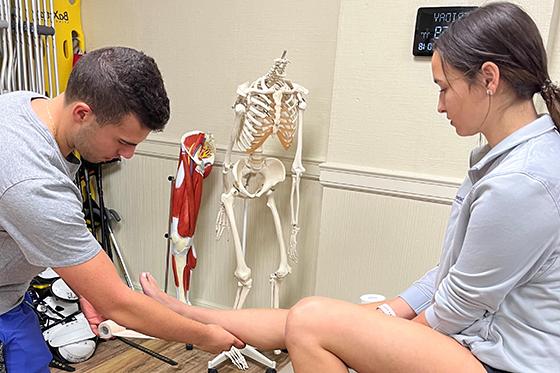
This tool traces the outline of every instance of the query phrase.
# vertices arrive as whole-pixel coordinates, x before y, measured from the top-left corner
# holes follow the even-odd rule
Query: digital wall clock
[[[475,6],[459,7],[420,7],[417,12],[413,50],[413,55],[418,56],[431,56],[433,53],[433,43],[449,26],[454,21],[461,18],[478,7]]]

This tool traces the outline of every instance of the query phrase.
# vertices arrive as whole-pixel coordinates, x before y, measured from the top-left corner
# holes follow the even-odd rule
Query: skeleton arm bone
[[[232,163],[231,158],[233,147],[237,140],[240,128],[243,124],[244,115],[246,110],[245,106],[238,100],[234,106],[235,114],[234,123],[224,161],[222,173],[224,192],[228,192],[232,188],[233,184],[231,180],[231,171],[233,166]],[[217,217],[215,229],[216,233],[216,240],[220,239],[225,229],[228,228],[228,220],[226,214],[225,207],[222,201]],[[245,91],[248,86],[248,83],[244,83],[238,87],[237,92],[241,96]]]
[[[291,259],[295,262],[297,262],[297,234],[300,228],[298,222],[300,198],[300,183],[301,177],[305,170],[302,163],[302,151],[303,143],[302,139],[303,127],[303,113],[307,105],[302,96],[298,91],[297,97],[299,102],[298,110],[297,148],[292,166],[292,184],[290,201],[291,207],[291,230],[288,254]],[[307,94],[306,88],[301,87],[303,92]]]
[[[233,147],[237,140],[239,131],[243,120],[246,109],[242,103],[236,103],[234,107],[235,113],[234,125],[231,132],[230,139],[226,153],[224,163],[224,174],[228,173],[231,169],[232,165],[231,158]],[[225,190],[229,189],[226,183],[224,183]]]

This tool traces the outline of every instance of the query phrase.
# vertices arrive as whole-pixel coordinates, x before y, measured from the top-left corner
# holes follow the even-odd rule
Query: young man
[[[52,99],[30,92],[15,92],[0,96],[0,338],[4,346],[4,358],[8,372],[47,372],[51,357],[42,337],[36,316],[23,300],[31,279],[47,267],[53,267],[70,287],[90,301],[102,315],[130,328],[163,339],[194,344],[209,352],[220,352],[234,346],[243,347],[244,343],[219,326],[203,324],[184,318],[147,297],[128,289],[118,276],[112,263],[85,225],[80,193],[73,180],[80,163],[73,154],[74,149],[90,162],[107,161],[118,157],[131,158],[137,145],[145,139],[151,131],[161,131],[169,118],[169,103],[161,75],[154,60],[141,52],[128,48],[114,47],[92,51],[80,59],[70,76],[66,92]]]

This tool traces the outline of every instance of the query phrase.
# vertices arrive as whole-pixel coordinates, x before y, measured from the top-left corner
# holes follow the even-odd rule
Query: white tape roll
[[[155,337],[148,336],[133,330],[129,330],[122,326],[111,320],[106,320],[98,325],[98,329],[100,338],[105,339],[109,339],[113,337],[137,338],[148,339],[152,339]]]
[[[123,327],[111,320],[106,320],[98,325],[99,336],[104,339],[109,339],[113,337],[115,335],[112,333],[118,333],[119,331],[123,331],[127,329]]]
[[[365,294],[361,296],[360,297],[360,303],[363,304],[382,302],[386,300],[386,297],[382,295],[378,294]]]

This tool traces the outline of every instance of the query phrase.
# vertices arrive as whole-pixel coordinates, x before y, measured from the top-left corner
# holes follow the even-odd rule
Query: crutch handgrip
[[[38,25],[37,27],[37,31],[39,35],[49,36],[53,36],[55,34],[55,30],[53,27],[47,26]]]

